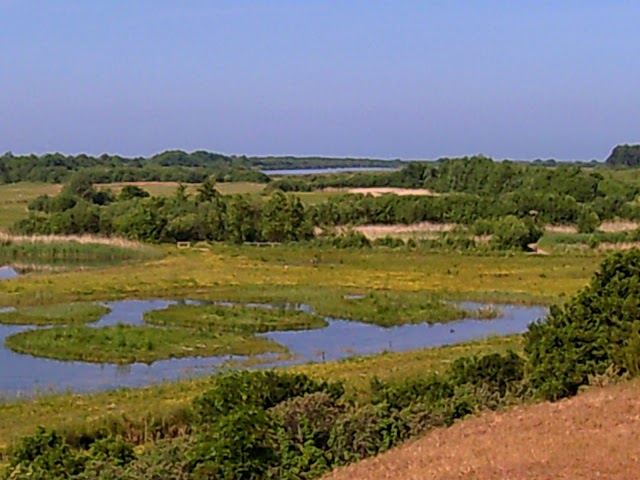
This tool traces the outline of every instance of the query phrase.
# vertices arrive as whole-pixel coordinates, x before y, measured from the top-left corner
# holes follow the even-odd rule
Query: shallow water
[[[2,280],[11,279],[19,276],[20,274],[13,268],[9,266],[3,266],[1,267],[0,268],[0,280]]]
[[[525,332],[529,323],[545,317],[546,309],[542,307],[526,307],[502,304],[499,308],[502,313],[498,318],[491,320],[468,319],[444,324],[417,324],[386,328],[360,322],[327,318],[328,326],[323,329],[267,333],[259,335],[271,339],[288,348],[295,358],[287,361],[276,360],[274,355],[264,355],[262,367],[267,367],[326,360],[337,360],[356,355],[379,353],[383,351],[401,351],[455,344],[494,335],[507,335]],[[162,360],[149,365],[139,363],[123,365],[63,361],[40,358],[13,352],[4,346],[5,337],[36,327],[0,324],[0,396],[9,397],[52,391],[70,391],[79,392],[103,390],[121,387],[138,387],[160,382],[209,374],[229,360],[246,360],[246,357],[233,356],[213,357],[196,357]],[[144,312],[165,308],[178,302],[163,300],[126,300],[104,303],[112,311],[91,326],[102,327],[122,323],[142,326]],[[483,304],[463,303],[461,307],[468,310],[475,310]],[[305,305],[298,305],[299,310],[311,310]],[[188,300],[184,303],[198,303]]]

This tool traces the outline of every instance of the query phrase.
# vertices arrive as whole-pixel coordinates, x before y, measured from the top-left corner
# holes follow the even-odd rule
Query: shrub
[[[525,335],[525,351],[529,358],[527,377],[529,382],[543,398],[554,400],[575,394],[580,386],[587,384],[589,376],[603,374],[612,365],[619,367],[621,373],[638,373],[640,357],[640,250],[634,249],[623,253],[615,253],[606,259],[587,287],[581,291],[562,307],[553,306],[545,323],[533,323]]]
[[[541,229],[536,226],[533,221],[529,219],[521,220],[512,215],[508,215],[495,222],[493,235],[491,242],[494,247],[500,249],[511,249],[528,250],[530,244],[536,243],[542,235]]]
[[[321,391],[326,392],[334,398],[340,397],[344,390],[343,385],[339,383],[316,382],[306,375],[300,374],[278,374],[270,371],[262,372],[239,371],[216,376],[212,388],[193,402],[193,409],[198,422],[202,424],[214,421],[220,417],[229,414],[241,406],[268,409],[287,399]]]

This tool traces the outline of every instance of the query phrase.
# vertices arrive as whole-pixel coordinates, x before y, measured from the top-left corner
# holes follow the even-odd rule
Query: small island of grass
[[[93,322],[98,320],[111,311],[105,306],[99,304],[87,302],[78,302],[76,303],[47,305],[43,306],[25,307],[5,311],[0,313],[0,324],[25,325],[72,325],[83,324]]]
[[[111,327],[95,328],[83,326],[60,327],[24,332],[6,338],[6,345],[14,351],[52,359],[82,361],[98,363],[114,363],[123,364],[139,362],[150,363],[161,359],[228,355],[257,355],[271,352],[282,353],[287,349],[267,339],[226,333],[218,333],[202,329],[164,328],[119,325]]]

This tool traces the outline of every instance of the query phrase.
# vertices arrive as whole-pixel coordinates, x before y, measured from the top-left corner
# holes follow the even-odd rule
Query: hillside
[[[500,479],[522,480],[561,479],[637,479],[640,460],[640,382],[635,381],[605,388],[595,388],[569,400],[515,408],[507,412],[486,414],[455,424],[452,428],[435,430],[423,437],[379,456],[336,471],[324,478],[328,480],[377,479],[475,479],[479,480]]]

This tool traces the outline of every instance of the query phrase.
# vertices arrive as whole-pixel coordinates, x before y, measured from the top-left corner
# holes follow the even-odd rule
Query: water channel
[[[543,307],[531,306],[499,305],[500,315],[492,320],[468,318],[463,320],[441,324],[415,324],[386,328],[361,322],[327,318],[328,326],[313,330],[273,332],[259,334],[287,347],[294,358],[284,361],[268,355],[262,357],[261,368],[319,361],[338,360],[358,355],[374,354],[386,351],[394,352],[456,344],[490,336],[523,333],[529,324],[544,317],[547,310]],[[0,324],[0,395],[3,399],[42,392],[61,391],[87,392],[122,387],[138,387],[156,383],[209,374],[230,360],[241,361],[248,358],[233,356],[211,357],[194,357],[156,361],[150,365],[138,363],[122,365],[53,360],[16,353],[4,346],[5,337],[36,327]],[[165,300],[125,300],[103,303],[112,310],[92,325],[97,328],[119,323],[137,325],[144,324],[143,314],[149,311],[166,308],[176,302]],[[472,303],[461,303],[461,308],[472,311],[483,305]],[[309,310],[306,305],[296,307]]]

